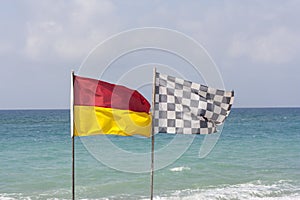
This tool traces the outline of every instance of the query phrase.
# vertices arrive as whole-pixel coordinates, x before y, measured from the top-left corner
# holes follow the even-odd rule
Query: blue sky
[[[55,1],[11,1],[7,0],[0,3],[0,56],[1,60],[0,87],[0,109],[59,108],[69,108],[69,78],[71,69],[78,70],[82,61],[97,44],[112,35],[128,29],[149,26],[170,28],[177,30],[192,37],[205,47],[219,68],[227,89],[234,89],[236,94],[235,107],[249,107],[300,106],[300,81],[298,77],[300,73],[300,11],[300,1],[282,1],[270,0],[260,1],[250,0],[240,1],[236,0],[224,1],[119,1],[97,0]]]

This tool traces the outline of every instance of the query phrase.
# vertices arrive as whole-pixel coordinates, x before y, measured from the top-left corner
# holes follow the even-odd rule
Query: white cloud
[[[299,46],[299,40],[296,33],[281,25],[281,20],[292,6],[279,10],[276,6],[267,8],[265,4],[251,4],[251,9],[246,5],[238,3],[224,3],[224,9],[220,9],[222,5],[212,3],[207,5],[196,2],[190,4],[176,3],[171,5],[162,2],[151,5],[154,9],[147,10],[137,7],[133,7],[138,10],[128,10],[125,15],[119,14],[120,7],[120,3],[107,0],[76,0],[76,1],[54,4],[49,1],[47,6],[44,1],[43,4],[41,14],[35,14],[33,18],[28,22],[28,27],[25,51],[27,56],[32,59],[38,59],[51,55],[67,59],[72,59],[84,56],[89,50],[112,34],[122,30],[130,23],[130,27],[143,26],[164,26],[168,28],[174,28],[186,33],[205,45],[214,54],[221,54],[227,56],[225,52],[229,51],[229,56],[234,58],[243,57],[247,57],[256,62],[271,63],[285,63],[294,59]],[[40,6],[36,2],[31,4],[31,9],[34,10]],[[135,3],[129,1],[132,6]]]
[[[32,60],[53,59],[53,57],[67,59],[81,58],[85,55],[96,45],[107,37],[117,24],[115,18],[115,7],[110,1],[106,0],[97,1],[95,0],[78,0],[64,5],[54,5],[49,2],[49,5],[43,5],[43,14],[36,13],[27,23],[27,32],[24,50],[26,56]],[[40,5],[31,4],[31,9],[34,10]],[[64,13],[59,16],[57,16],[57,13]],[[109,23],[115,23],[116,25],[112,25]]]
[[[256,62],[271,63],[279,64],[286,63],[291,61],[297,57],[297,53],[300,49],[300,40],[298,36],[299,34],[295,33],[288,29],[283,27],[278,27],[280,28],[275,28],[267,33],[265,34],[252,36],[239,35],[235,37],[232,43],[229,48],[229,55],[233,57],[247,57],[251,59]]]
[[[192,1],[188,3],[181,1],[129,1],[91,0],[77,0],[71,1],[49,0],[39,1],[30,0],[18,2],[9,1],[10,6],[0,6],[1,23],[0,54],[3,60],[1,77],[7,77],[20,69],[32,78],[23,80],[23,74],[19,73],[19,80],[27,81],[33,86],[29,88],[32,99],[37,94],[35,90],[42,87],[39,82],[35,82],[32,77],[44,77],[47,70],[48,82],[60,76],[61,85],[68,84],[67,77],[62,75],[68,74],[71,65],[79,64],[94,46],[110,36],[126,29],[147,26],[158,26],[175,29],[192,37],[205,46],[212,57],[219,66],[228,84],[240,92],[241,105],[248,101],[246,93],[258,87],[267,90],[275,97],[279,90],[285,92],[283,97],[296,90],[292,87],[299,84],[298,73],[300,42],[298,36],[300,32],[299,9],[300,1],[286,0],[283,4],[280,0],[260,1],[240,1],[236,0],[219,2],[213,1]],[[64,97],[55,93],[66,94],[66,87],[61,87],[57,83],[49,85],[49,98],[45,98],[45,105],[54,105],[53,100]],[[295,98],[287,100],[286,105],[292,104],[299,106],[299,95]],[[265,83],[278,86],[273,90],[269,90]],[[12,105],[14,101],[1,102],[1,106]],[[267,67],[274,66],[271,76],[268,68],[262,69],[262,66]],[[57,100],[57,102],[68,102],[68,95],[64,95],[65,100]],[[275,105],[280,100],[267,99]],[[7,87],[7,91],[11,91],[14,85],[8,86],[1,84]],[[36,102],[30,100],[28,105],[35,106]],[[284,70],[278,65],[287,66],[289,70]],[[284,87],[278,83],[285,81]],[[254,84],[249,80],[257,79]],[[17,101],[14,105],[19,105]]]
[[[70,14],[69,16],[70,18],[70,22],[74,23],[75,24],[86,25],[90,23],[95,20],[96,17],[98,20],[98,16],[106,17],[110,15],[115,11],[115,7],[112,3],[111,1],[105,0],[100,0],[102,1],[96,0],[76,0],[73,6],[71,6],[72,10],[69,10]],[[110,18],[106,18],[107,21]]]
[[[226,1],[222,3],[204,3],[194,1],[193,3],[187,4],[177,2],[171,5],[161,4],[153,9],[152,13],[146,13],[142,16],[140,24],[144,23],[152,25],[156,24],[165,26],[169,28],[174,28],[187,34],[193,37],[207,48],[212,55],[221,59],[227,59],[247,58],[254,62],[264,64],[262,65],[288,63],[298,59],[297,53],[300,49],[300,42],[298,38],[300,31],[297,21],[296,7],[299,6],[295,1],[286,1],[284,5],[280,2],[275,1],[253,2],[245,2],[241,3],[237,1]]]

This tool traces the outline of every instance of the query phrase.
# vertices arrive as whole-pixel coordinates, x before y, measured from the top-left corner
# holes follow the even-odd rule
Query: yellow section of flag
[[[140,135],[148,137],[152,136],[151,135],[151,114],[143,112],[137,112],[128,110],[91,106],[78,106],[74,105],[74,136],[87,136],[101,134],[110,134],[124,136]]]

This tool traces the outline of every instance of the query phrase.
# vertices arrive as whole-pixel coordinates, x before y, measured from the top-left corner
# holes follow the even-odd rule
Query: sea
[[[199,150],[205,139],[205,135],[196,135],[183,152],[183,144],[172,142],[176,136],[171,134],[155,134],[155,150],[163,149],[172,143],[173,147],[169,155],[182,151],[178,157],[154,172],[154,199],[159,200],[235,200],[240,199],[263,200],[293,200],[300,199],[300,108],[233,108],[214,147],[207,156],[199,157]],[[72,141],[70,135],[69,110],[1,110],[0,115],[0,200],[71,199],[72,173]],[[91,140],[104,138],[120,150],[127,153],[128,160],[117,157],[114,151],[99,144],[95,141],[95,147],[103,150],[92,153],[81,138],[75,138],[75,199],[97,200],[121,199],[125,200],[138,199],[149,200],[150,190],[150,172],[139,170],[141,165],[140,160],[134,161],[136,153],[148,153],[151,149],[151,139],[138,137],[102,136],[91,136]],[[114,161],[112,165],[101,159],[102,154]],[[154,162],[155,167],[164,162],[165,158],[161,157]],[[125,169],[129,164],[136,173]],[[150,165],[150,158],[141,164]],[[181,136],[178,138],[184,140],[191,136]],[[100,152],[100,159],[96,154]]]

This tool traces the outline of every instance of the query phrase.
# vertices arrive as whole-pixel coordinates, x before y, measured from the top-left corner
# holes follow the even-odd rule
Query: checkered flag
[[[154,133],[164,133],[197,134],[208,134],[216,132],[218,125],[221,125],[229,114],[234,98],[234,92],[221,90],[209,87],[178,78],[158,73],[156,73],[155,88],[155,100],[154,123]]]

